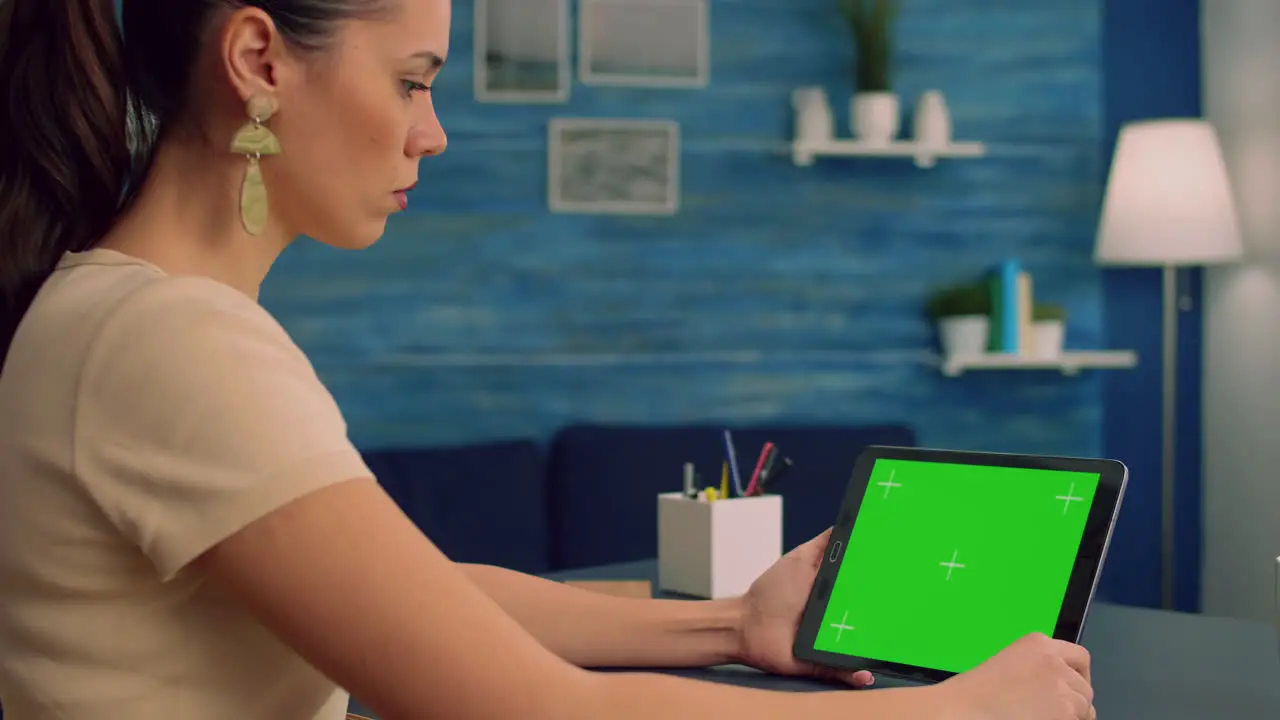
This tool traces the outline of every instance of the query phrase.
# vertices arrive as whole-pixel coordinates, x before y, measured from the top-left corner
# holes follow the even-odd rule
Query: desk
[[[1091,652],[1099,720],[1280,720],[1280,659],[1275,628],[1267,625],[1228,619],[1095,603],[1088,619],[1082,643]],[[746,668],[731,666],[706,669],[671,671],[676,674],[705,680],[791,691],[827,689],[831,686],[798,679],[770,677]],[[656,561],[646,561],[549,574],[552,579],[652,579],[656,583]]]

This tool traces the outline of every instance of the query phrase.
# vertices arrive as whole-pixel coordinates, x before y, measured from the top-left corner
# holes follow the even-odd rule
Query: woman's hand
[[[822,667],[799,661],[793,656],[793,647],[799,622],[824,554],[831,528],[822,534],[787,553],[753,583],[744,597],[744,618],[741,629],[739,657],[741,662],[766,672],[782,675],[804,675],[847,682],[857,687],[870,686],[873,681],[872,673],[865,671],[852,672]]]

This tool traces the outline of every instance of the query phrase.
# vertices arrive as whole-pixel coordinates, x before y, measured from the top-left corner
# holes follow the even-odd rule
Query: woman
[[[789,658],[795,623],[821,555],[822,537],[782,559],[741,600],[695,603],[613,599],[499,569],[452,564],[383,494],[349,441],[340,412],[299,349],[257,302],[258,287],[278,254],[300,234],[343,249],[365,248],[382,235],[388,215],[404,208],[421,160],[446,148],[429,90],[447,54],[451,6],[442,0],[124,0],[122,44],[110,0],[9,0],[0,27],[0,88],[6,101],[0,120],[0,310],[0,700],[11,720],[125,718],[330,720],[344,716],[348,689],[388,720],[426,718],[843,718],[1073,719],[1092,715],[1087,656],[1081,648],[1038,636],[1024,638],[975,671],[928,689],[790,695],[708,684],[656,674],[590,673],[582,667],[700,665],[740,660],[773,672],[812,672]]]

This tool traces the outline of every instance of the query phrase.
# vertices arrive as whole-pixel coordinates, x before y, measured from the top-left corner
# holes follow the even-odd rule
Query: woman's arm
[[[543,645],[568,662],[584,667],[696,667],[738,662],[743,606],[737,599],[706,601],[652,600],[611,596],[493,566],[462,564],[472,581]]]
[[[569,664],[548,650],[428,541],[370,477],[329,486],[283,506],[227,539],[201,557],[197,565],[212,580],[241,601],[256,618],[321,671],[354,694],[386,720],[523,718],[529,720],[585,720],[605,717],[620,720],[691,720],[713,716],[749,720],[802,717],[816,720],[857,718],[934,719],[939,706],[933,689],[856,692],[779,693],[706,683],[662,675],[592,673]]]

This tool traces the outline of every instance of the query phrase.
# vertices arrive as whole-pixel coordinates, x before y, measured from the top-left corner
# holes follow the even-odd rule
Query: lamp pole
[[[1175,471],[1176,451],[1177,384],[1178,282],[1177,268],[1170,264],[1163,267],[1163,359],[1161,497],[1162,501],[1161,550],[1162,607],[1173,610],[1175,598],[1175,544],[1176,534],[1175,519],[1176,475]]]

